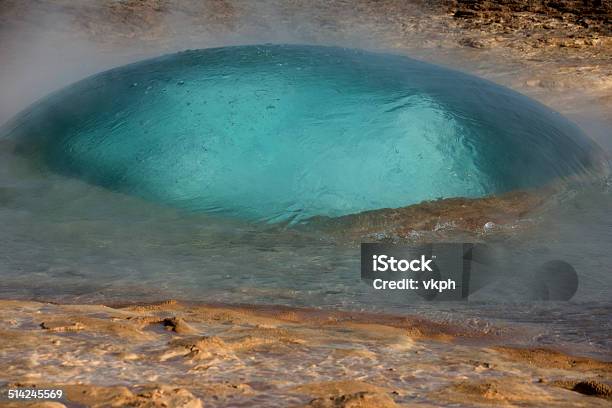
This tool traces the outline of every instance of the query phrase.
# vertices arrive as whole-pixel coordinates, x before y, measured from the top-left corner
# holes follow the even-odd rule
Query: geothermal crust
[[[530,347],[518,339],[527,338],[521,329],[501,329],[493,326],[471,327],[435,322],[417,317],[351,312],[339,312],[272,306],[233,306],[190,304],[173,301],[152,304],[103,306],[99,305],[64,305],[19,301],[1,301],[0,306],[1,325],[0,361],[5,389],[63,389],[65,399],[45,405],[10,403],[5,407],[39,406],[58,407],[80,404],[93,407],[121,406],[150,407],[280,406],[285,407],[361,407],[436,406],[451,404],[520,406],[527,407],[609,406],[611,397],[612,363],[592,358],[574,356],[552,349]]]

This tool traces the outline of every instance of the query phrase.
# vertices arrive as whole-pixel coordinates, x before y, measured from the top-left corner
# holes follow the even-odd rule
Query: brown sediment
[[[175,317],[169,317],[171,318],[166,318],[161,321],[161,323],[166,330],[171,330],[174,332],[181,334],[192,334],[197,333],[197,330],[190,326],[184,319]]]
[[[456,325],[438,323],[421,318],[368,313],[327,311],[273,306],[234,306],[189,304],[177,301],[116,307],[92,305],[66,305],[31,302],[0,301],[3,340],[0,344],[0,363],[3,367],[2,377],[9,387],[61,388],[67,397],[63,402],[95,406],[220,406],[237,405],[264,406],[272,404],[299,407],[393,407],[417,401],[422,406],[438,406],[442,403],[525,405],[530,406],[583,406],[592,400],[606,402],[611,363],[542,349],[520,349],[503,346],[506,337],[497,335],[495,329],[484,332]],[[62,329],[73,327],[80,322],[79,330]],[[463,338],[473,338],[479,341],[465,342]]]
[[[524,92],[566,113],[574,113],[592,111],[609,113],[612,109],[612,100],[610,90],[612,86],[612,74],[610,60],[612,48],[612,3],[608,0],[561,0],[557,1],[535,0],[529,2],[518,0],[491,0],[487,1],[450,0],[441,2],[453,20],[458,45],[473,50],[474,58],[482,58],[481,62],[468,63],[466,67],[475,68],[482,75]],[[485,60],[494,56],[508,62],[513,60],[514,72],[504,72]]]
[[[226,321],[234,323],[249,322],[255,322],[262,324],[277,322],[296,323],[330,327],[337,326],[351,327],[358,331],[361,327],[365,330],[374,329],[380,333],[387,331],[405,334],[414,338],[433,339],[445,341],[460,338],[481,338],[500,335],[493,329],[488,329],[484,331],[467,330],[455,325],[439,323],[416,316],[402,316],[380,313],[358,312],[326,310],[311,308],[298,308],[286,306],[272,305],[201,305],[193,304],[185,304],[181,308],[188,310],[189,316],[208,321]]]
[[[424,240],[431,240],[433,233],[448,239],[457,236],[464,239],[466,235],[475,236],[485,233],[502,233],[530,226],[534,221],[529,217],[545,204],[556,191],[550,187],[535,191],[518,191],[481,198],[451,198],[425,202],[401,208],[368,211],[336,218],[317,217],[313,219],[307,228],[320,228],[328,233],[345,238],[359,240],[364,237],[413,241]]]
[[[180,302],[173,300],[164,302],[142,303],[134,305],[128,305],[119,303],[110,305],[120,310],[140,313],[144,312],[171,313],[184,313],[190,318],[202,322],[222,322],[239,324],[250,322],[264,325],[277,322],[306,324],[324,326],[333,326],[370,327],[376,325],[392,330],[398,329],[403,333],[416,338],[434,338],[440,340],[446,340],[456,338],[478,338],[497,335],[491,330],[484,332],[477,332],[473,330],[464,330],[457,326],[439,323],[415,316],[401,316],[379,313],[357,312],[318,309],[314,308],[301,308],[279,305],[228,305],[187,302]],[[140,328],[150,324],[162,324],[172,330],[174,325],[167,322],[178,320],[176,316],[161,318],[156,315],[152,316],[130,316],[126,319],[139,324]]]
[[[95,408],[118,407],[153,408],[171,407],[192,408],[203,408],[202,402],[185,389],[163,385],[150,385],[135,388],[131,390],[123,386],[113,386],[105,387],[86,384],[68,384],[61,387],[64,394],[64,400],[68,400],[73,404],[82,404],[88,407]],[[16,407],[28,406],[34,408],[45,408],[66,407],[60,402],[47,402],[37,403],[50,405],[38,405],[34,402],[30,405],[25,405],[21,402],[15,404]],[[14,387],[38,389],[50,389],[58,385],[43,384],[11,384],[10,387]],[[13,407],[10,403],[7,407]]]
[[[57,333],[66,332],[92,332],[108,334],[132,340],[144,340],[149,336],[138,327],[132,324],[126,324],[121,317],[114,316],[110,318],[102,318],[80,315],[71,313],[59,315],[40,314],[39,318],[41,320],[40,325],[42,329]]]
[[[3,408],[66,408],[66,406],[60,402],[48,401],[22,401],[18,402],[7,402],[2,405]]]
[[[437,391],[436,395],[440,400],[458,404],[494,406],[592,406],[606,406],[604,401],[593,399],[585,401],[579,397],[556,392],[542,383],[534,382],[529,379],[511,376],[488,380],[468,380],[460,381],[446,388]]]
[[[338,395],[340,396],[334,396],[320,397],[312,400],[305,408],[394,408],[399,406],[387,395],[382,393],[362,392],[357,392],[357,393]]]
[[[560,387],[586,395],[612,400],[612,386],[593,379],[588,380],[560,380],[552,382],[552,384]]]
[[[535,0],[527,2],[520,0],[499,0],[474,2],[469,0],[450,0],[449,9],[455,18],[462,22],[466,28],[485,30],[492,34],[498,34],[516,32],[512,42],[507,37],[505,46],[511,47],[532,46],[541,46],[583,47],[597,45],[601,37],[607,38],[612,35],[612,3],[608,0],[565,0],[557,1]],[[536,38],[530,38],[537,34]]]
[[[544,348],[527,348],[505,347],[495,347],[496,351],[514,360],[538,367],[543,368],[550,368],[569,369],[577,371],[602,372],[609,374],[612,373],[612,361],[601,361],[589,358],[573,356],[555,350]]]
[[[390,392],[387,389],[364,382],[352,380],[353,381],[336,381],[318,382],[310,383],[296,387],[293,391],[298,393],[311,395],[319,397],[325,397],[329,396],[336,397],[364,392],[375,394],[382,394]]]
[[[505,378],[503,379],[488,381],[462,381],[455,384],[442,392],[442,397],[458,403],[492,403],[505,405],[511,403],[520,403],[526,388],[524,384],[514,379]],[[544,398],[541,402],[545,402]]]
[[[118,308],[125,308],[126,310],[138,312],[144,312],[162,310],[168,310],[179,303],[176,300],[173,299],[160,302],[145,303],[137,304],[126,304],[124,305],[118,304],[113,305]]]

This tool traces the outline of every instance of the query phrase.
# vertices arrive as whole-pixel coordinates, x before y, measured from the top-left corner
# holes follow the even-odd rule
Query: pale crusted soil
[[[50,407],[73,403],[96,407],[116,406],[155,407],[246,406],[353,407],[439,406],[449,404],[524,406],[528,407],[609,406],[612,363],[568,355],[554,350],[508,347],[500,346],[518,334],[492,329],[478,330],[427,321],[421,318],[261,306],[222,306],[187,304],[171,301],[158,304],[108,307],[99,305],[56,305],[32,302],[1,301],[0,379],[10,388],[61,388],[67,397],[53,405],[29,405]],[[4,406],[27,406],[20,403]]]

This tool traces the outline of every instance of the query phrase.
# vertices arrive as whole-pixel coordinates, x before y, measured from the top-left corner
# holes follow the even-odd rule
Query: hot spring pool
[[[553,111],[519,94],[478,78],[404,57],[320,46],[264,45],[186,51],[114,69],[85,79],[46,98],[17,117],[0,135],[15,140],[16,152],[59,174],[76,177],[96,185],[189,210],[217,213],[254,221],[299,221],[315,216],[338,216],[367,210],[400,207],[432,199],[452,197],[475,197],[542,185],[558,178],[580,173],[589,167],[593,147],[575,126]]]
[[[386,207],[398,207],[440,197],[466,196],[475,197],[571,179],[597,166],[598,149],[569,121],[534,101],[488,81],[404,57],[337,48],[281,45],[233,47],[183,52],[114,69],[83,80],[36,103],[0,129],[0,298],[104,303],[177,299],[227,303],[253,303],[421,314],[437,319],[478,322],[496,320],[533,325],[538,343],[572,343],[609,352],[609,300],[612,228],[610,183],[598,175],[595,183],[569,183],[565,193],[548,204],[532,229],[510,228],[503,244],[519,270],[549,259],[562,259],[572,264],[581,279],[573,302],[533,304],[514,275],[480,291],[466,303],[426,303],[419,297],[374,296],[360,278],[360,249],[301,222],[313,216],[335,216]],[[498,302],[513,302],[512,307],[499,307]]]

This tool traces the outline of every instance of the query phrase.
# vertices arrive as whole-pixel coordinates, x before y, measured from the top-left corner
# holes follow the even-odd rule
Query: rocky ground
[[[612,46],[612,3],[608,1],[515,1],[507,0],[478,2],[459,0],[454,3],[453,20],[464,34],[458,40],[459,44],[476,49],[498,54],[500,58],[516,61],[516,71],[499,72],[500,77],[486,68],[482,74],[523,92],[567,114],[578,114],[594,109],[605,118],[612,110],[612,74],[611,70]]]
[[[158,304],[121,306],[57,305],[32,302],[2,301],[0,305],[0,357],[4,389],[41,388],[61,388],[65,394],[61,401],[41,403],[3,402],[6,407],[38,406],[143,407],[259,406],[274,407],[360,407],[439,406],[443,405],[549,407],[609,406],[612,396],[612,363],[568,355],[558,351],[522,347],[519,342],[529,336],[519,330],[501,330],[492,326],[472,328],[431,322],[417,317],[398,317],[387,315],[270,307],[233,307],[187,304],[171,301]]]

